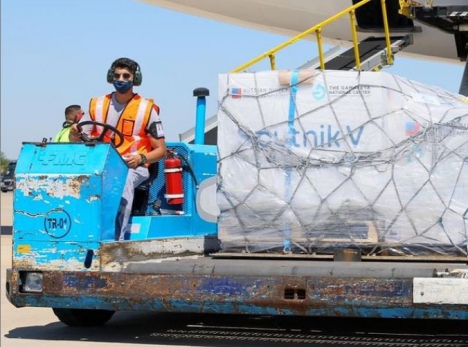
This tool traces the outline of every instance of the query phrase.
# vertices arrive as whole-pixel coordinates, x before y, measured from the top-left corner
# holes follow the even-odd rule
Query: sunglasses
[[[127,81],[131,79],[132,75],[129,73],[124,73],[120,74],[118,73],[114,73],[113,76],[114,80],[119,80],[122,75],[123,79]]]

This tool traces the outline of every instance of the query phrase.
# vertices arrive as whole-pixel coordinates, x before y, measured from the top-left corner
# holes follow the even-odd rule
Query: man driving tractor
[[[70,142],[75,142],[93,140],[101,140],[113,143],[129,167],[129,171],[121,200],[116,222],[116,233],[115,238],[120,241],[124,240],[125,233],[130,217],[135,188],[149,178],[148,165],[158,161],[166,156],[166,148],[164,132],[159,114],[160,110],[153,100],[144,98],[133,91],[133,86],[140,86],[142,82],[142,73],[138,63],[128,58],[119,58],[113,62],[107,73],[107,82],[113,84],[115,92],[96,98],[92,98],[90,102],[89,113],[82,118],[80,123],[72,125],[69,137]]]

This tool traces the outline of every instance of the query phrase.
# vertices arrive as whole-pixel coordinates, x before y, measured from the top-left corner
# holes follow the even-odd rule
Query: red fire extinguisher
[[[178,204],[182,204],[184,200],[183,186],[182,181],[182,173],[183,169],[181,160],[179,158],[175,157],[173,151],[168,151],[168,157],[165,161],[164,165],[164,169],[166,184],[166,194],[164,195],[167,201],[167,203],[173,205]]]

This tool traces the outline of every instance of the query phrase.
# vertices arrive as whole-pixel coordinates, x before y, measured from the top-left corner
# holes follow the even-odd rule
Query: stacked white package
[[[400,254],[431,253],[468,255],[468,105],[462,96],[382,72],[318,71],[302,70],[298,71],[275,71],[220,75],[218,124],[219,172],[218,203],[221,213],[219,220],[219,233],[224,251],[240,251],[329,252],[338,247],[360,247],[364,253]]]

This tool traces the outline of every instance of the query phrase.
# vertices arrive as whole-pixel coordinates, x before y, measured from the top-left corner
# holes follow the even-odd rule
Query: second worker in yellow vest
[[[72,124],[79,122],[84,114],[83,110],[82,110],[80,105],[69,105],[65,110],[65,120],[62,125],[62,129],[54,138],[53,142],[69,142],[69,134]]]
[[[140,67],[137,62],[127,58],[120,58],[113,62],[107,73],[107,82],[113,84],[115,92],[96,98],[92,98],[90,102],[89,113],[82,118],[82,122],[91,120],[111,125],[117,129],[123,136],[123,142],[117,149],[130,168],[123,194],[116,223],[116,240],[124,240],[127,226],[129,221],[134,195],[134,189],[149,177],[147,166],[165,157],[166,153],[166,147],[163,127],[159,115],[159,107],[150,99],[144,98],[133,92],[133,87],[141,85],[142,81],[142,75]],[[92,136],[99,136],[102,128],[94,126],[83,126],[81,131]],[[73,124],[69,137],[71,142],[81,141],[78,127]],[[106,133],[104,140],[110,142],[114,140]]]

